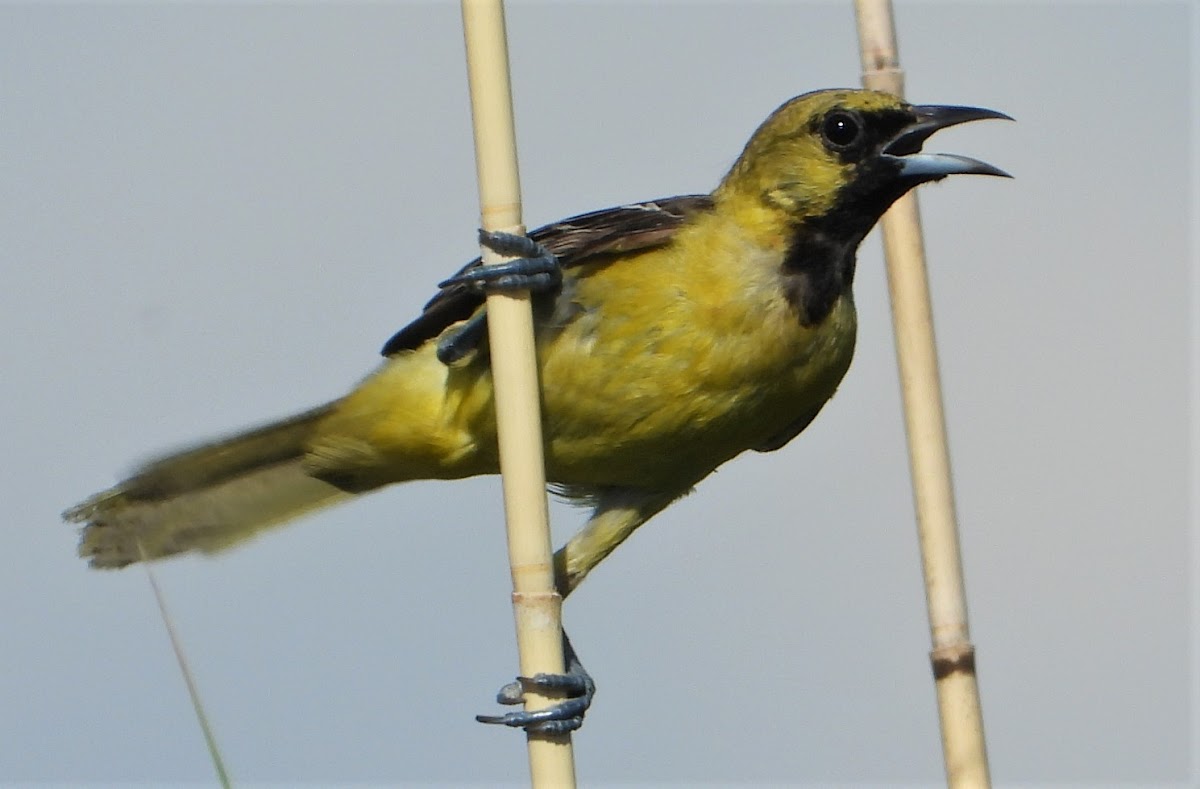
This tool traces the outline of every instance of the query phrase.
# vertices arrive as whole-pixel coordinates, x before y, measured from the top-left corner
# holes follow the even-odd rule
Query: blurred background
[[[7,567],[0,575],[0,782],[76,786],[213,784],[211,767],[142,569],[94,573],[75,557],[75,534],[58,513],[159,452],[337,397],[377,363],[380,344],[419,310],[439,279],[476,253],[477,197],[457,3],[6,5],[0,8],[0,336]],[[939,133],[928,148],[976,156],[1014,173],[1016,181],[958,178],[921,190],[969,593],[993,775],[999,785],[1190,786],[1200,779],[1196,749],[1196,252],[1197,6],[1187,3],[900,3],[896,15],[910,100],[995,107],[1019,119]],[[861,329],[857,358],[838,395],[804,436],[779,453],[738,458],[637,534],[594,573],[565,608],[570,634],[601,690],[575,748],[582,785],[933,786],[943,780],[927,631],[881,253],[875,234],[862,246],[857,284]],[[215,559],[186,557],[156,568],[237,785],[523,785],[527,766],[521,735],[473,723],[516,667],[498,479],[400,486],[319,515]],[[603,206],[713,187],[759,122],[784,99],[812,89],[860,84],[854,20],[850,3],[511,3],[508,16],[526,216],[530,226]],[[559,543],[584,521],[584,512],[557,505],[552,514]]]

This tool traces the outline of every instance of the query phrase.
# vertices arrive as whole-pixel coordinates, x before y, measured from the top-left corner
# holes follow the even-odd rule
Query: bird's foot
[[[542,245],[523,235],[479,230],[480,244],[502,256],[515,258],[501,263],[471,267],[451,278],[439,283],[439,287],[444,288],[461,285],[479,288],[485,292],[507,292],[519,290],[528,290],[538,293],[552,291],[558,288],[562,281],[562,273],[558,258]]]
[[[520,677],[501,688],[497,695],[497,702],[506,705],[522,704],[525,700],[525,694],[530,691],[550,695],[564,695],[566,699],[542,710],[509,712],[501,715],[477,715],[476,720],[482,723],[496,724],[525,729],[529,734],[560,735],[579,729],[594,697],[596,685],[574,653],[564,635],[564,642],[567,671],[562,674],[540,673],[530,677]]]
[[[479,240],[482,245],[499,254],[516,258],[498,264],[473,266],[440,283],[441,288],[464,286],[480,290],[485,293],[525,290],[535,293],[551,292],[558,289],[562,281],[562,273],[558,258],[542,245],[523,235],[479,230]],[[457,328],[444,334],[437,344],[437,356],[445,365],[451,365],[463,359],[480,346],[487,330],[486,312],[481,310]]]

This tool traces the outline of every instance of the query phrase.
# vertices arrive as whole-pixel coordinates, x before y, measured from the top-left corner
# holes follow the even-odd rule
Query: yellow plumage
[[[561,289],[535,297],[548,479],[567,493],[595,504],[592,520],[557,556],[558,584],[565,595],[636,527],[728,460],[749,449],[775,450],[800,432],[834,393],[853,355],[856,321],[851,289],[855,248],[889,203],[915,184],[956,172],[999,173],[973,160],[916,154],[927,133],[921,123],[945,125],[997,114],[961,108],[914,108],[884,94],[845,90],[807,94],[785,104],[760,127],[728,175],[711,195],[675,198],[576,217],[531,234],[559,256],[564,274]],[[486,343],[467,332],[484,310],[479,290],[456,283],[443,290],[418,319],[389,342],[384,364],[344,398],[299,417],[161,460],[65,515],[85,524],[80,550],[95,566],[112,567],[189,550],[216,551],[310,509],[390,483],[416,479],[449,479],[497,472],[494,409]],[[958,112],[957,120],[927,121],[934,110]]]

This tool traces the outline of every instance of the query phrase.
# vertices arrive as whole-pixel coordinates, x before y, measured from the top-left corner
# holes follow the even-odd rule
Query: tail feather
[[[330,405],[240,435],[206,444],[154,461],[118,485],[91,498],[64,513],[65,520],[83,524],[78,552],[96,568],[119,568],[135,562],[194,550],[217,552],[309,511],[335,503],[351,494],[308,475],[301,464],[317,423],[330,412]]]

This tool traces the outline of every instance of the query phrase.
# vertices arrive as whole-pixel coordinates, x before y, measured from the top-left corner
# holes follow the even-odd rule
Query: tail
[[[279,525],[306,512],[335,503],[351,494],[307,474],[301,465],[317,423],[331,411],[333,403],[276,423],[175,454],[148,464],[122,483],[93,497],[64,513],[65,520],[83,524],[78,553],[95,568],[118,568],[145,559],[157,558],[195,550],[209,553],[226,549],[272,526]]]

